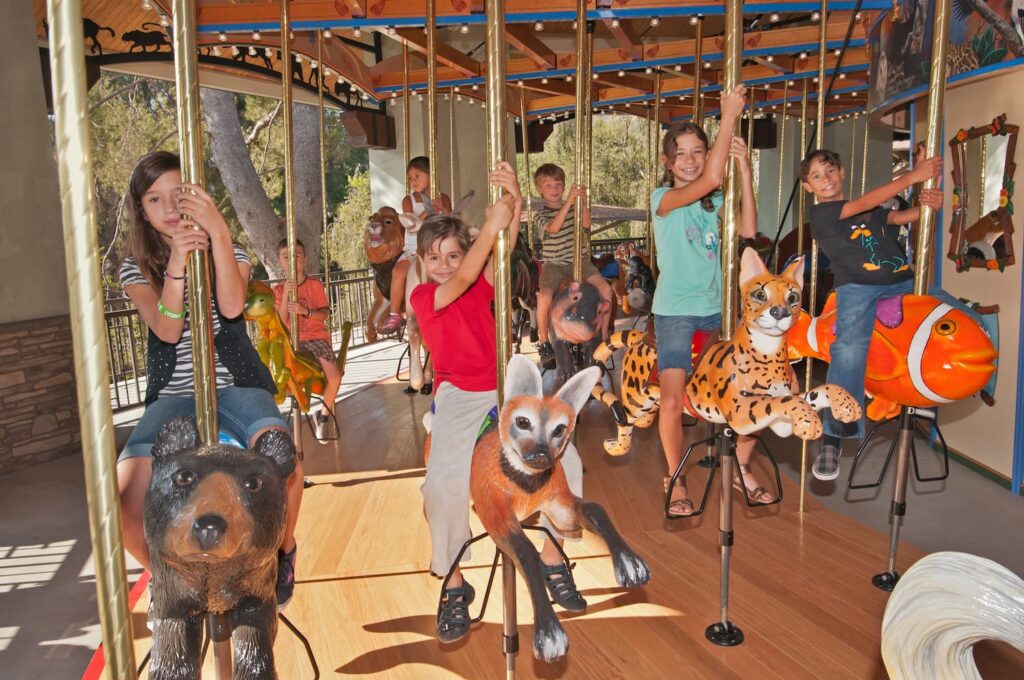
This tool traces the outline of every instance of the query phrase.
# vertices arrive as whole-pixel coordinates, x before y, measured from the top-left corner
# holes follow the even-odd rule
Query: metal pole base
[[[887,571],[873,576],[871,580],[873,585],[877,588],[891,593],[900,577],[898,573],[894,571]]]
[[[717,622],[709,626],[705,631],[705,636],[710,642],[719,646],[731,647],[740,645],[744,640],[744,634],[739,628],[729,621],[723,622]]]

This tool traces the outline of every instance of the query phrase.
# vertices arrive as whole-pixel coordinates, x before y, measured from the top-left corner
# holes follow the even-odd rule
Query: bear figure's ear
[[[266,457],[273,461],[281,471],[283,476],[287,477],[292,473],[295,467],[295,457],[296,453],[293,441],[288,433],[281,429],[272,429],[267,431],[258,438],[253,449],[255,453]]]
[[[510,360],[506,368],[504,396],[505,401],[509,401],[515,397],[523,395],[538,398],[543,396],[542,378],[539,370],[534,363],[521,354],[515,354]]]
[[[193,419],[189,417],[179,416],[167,422],[161,429],[156,438],[152,451],[152,455],[156,460],[171,455],[180,451],[196,447],[199,439],[198,433]]]

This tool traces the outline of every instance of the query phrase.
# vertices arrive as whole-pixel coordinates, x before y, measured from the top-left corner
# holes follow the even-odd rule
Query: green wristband
[[[186,317],[188,310],[187,303],[181,312],[173,312],[166,307],[161,300],[158,300],[157,309],[159,313],[168,318],[176,320],[180,320]]]

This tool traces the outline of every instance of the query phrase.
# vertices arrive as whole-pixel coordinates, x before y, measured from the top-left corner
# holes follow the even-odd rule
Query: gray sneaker
[[[840,473],[839,460],[842,454],[841,447],[833,444],[829,444],[822,442],[819,447],[818,452],[812,466],[812,474],[817,480],[828,481],[836,479]]]

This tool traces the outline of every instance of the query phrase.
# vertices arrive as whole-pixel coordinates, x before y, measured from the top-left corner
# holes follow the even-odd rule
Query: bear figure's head
[[[295,468],[295,448],[288,434],[281,430],[269,430],[258,439],[252,452],[227,445],[202,446],[192,419],[181,417],[170,421],[161,429],[153,448],[152,478],[144,504],[144,530],[152,559],[177,569],[203,565],[214,569],[218,564],[233,569],[245,569],[247,561],[274,559],[283,535],[286,512],[286,479]]]

